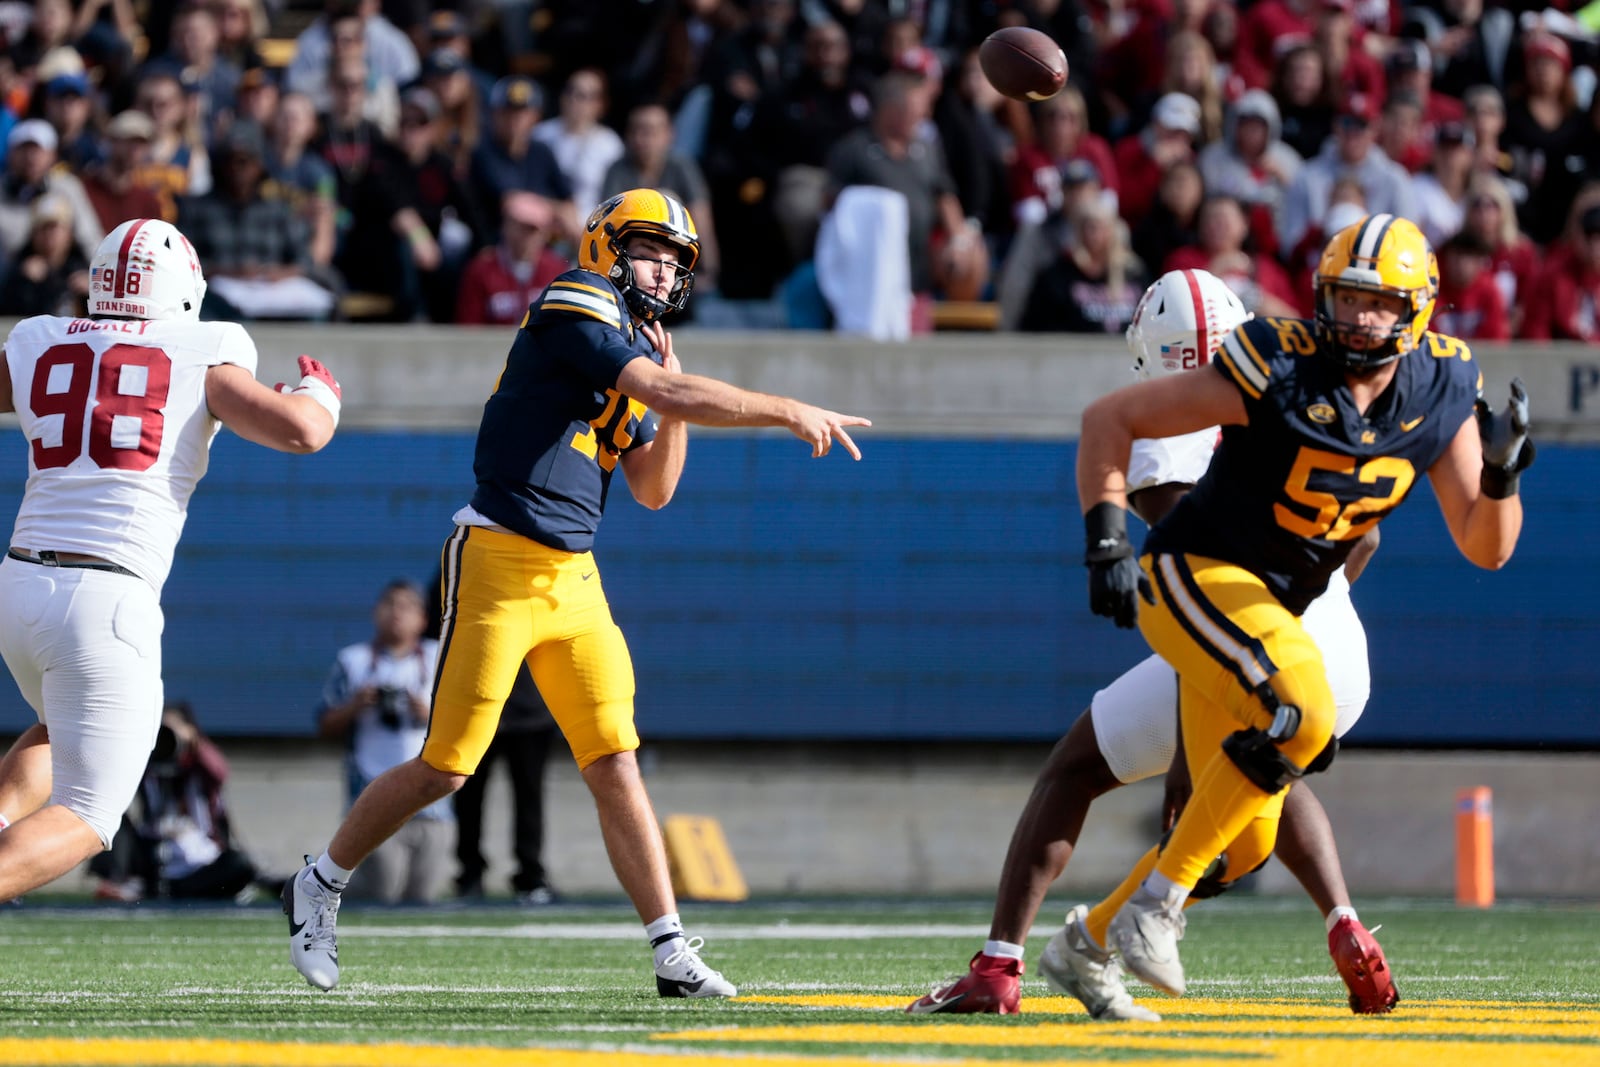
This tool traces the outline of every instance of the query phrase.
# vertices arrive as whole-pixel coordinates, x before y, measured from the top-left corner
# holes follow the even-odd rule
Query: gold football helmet
[[[1315,275],[1317,333],[1326,351],[1350,370],[1367,371],[1388,364],[1420,346],[1434,310],[1439,288],[1439,274],[1436,256],[1429,242],[1413,222],[1390,214],[1370,215],[1335,234],[1325,248]],[[1401,297],[1406,307],[1396,324],[1365,348],[1352,348],[1340,339],[1362,329],[1352,324],[1339,324],[1335,316],[1336,293],[1346,288]]]
[[[683,203],[654,189],[634,189],[610,197],[595,208],[586,221],[579,249],[579,263],[583,268],[608,277],[621,292],[630,311],[642,321],[654,321],[669,310],[681,312],[689,296],[700,247],[693,221]],[[625,247],[629,237],[648,236],[668,243],[679,249],[679,264],[673,285],[664,300],[636,289],[630,254]]]

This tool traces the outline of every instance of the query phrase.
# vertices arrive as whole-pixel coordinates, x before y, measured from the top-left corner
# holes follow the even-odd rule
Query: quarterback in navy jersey
[[[591,549],[618,458],[654,441],[656,425],[641,403],[620,393],[614,386],[625,365],[636,358],[658,359],[649,335],[634,327],[621,294],[607,278],[581,268],[561,274],[530,307],[515,339],[496,389],[486,404],[473,459],[477,487],[470,506],[495,523],[549,547],[577,553]]]
[[[325,851],[285,887],[292,961],[311,985],[331,990],[339,978],[335,926],[341,892],[353,869],[416,811],[458,789],[479,766],[521,666],[526,663],[594,796],[606,850],[652,945],[657,991],[664,997],[732,997],[735,987],[700,959],[701,938],[686,939],[671,886],[663,840],[635,760],[634,676],[626,641],[612,618],[591,548],[619,465],[634,498],[655,510],[671,500],[686,459],[687,424],[787,428],[822,457],[836,440],[857,460],[861,456],[846,428],[871,425],[867,420],[683,372],[660,317],[687,302],[700,247],[691,217],[681,203],[652,189],[635,189],[612,197],[594,209],[580,235],[579,268],[559,276],[529,308],[484,412],[473,462],[477,487],[443,550],[440,654],[428,733],[420,756],[374,779],[357,799]]]
[[[1136,977],[1174,996],[1186,985],[1177,950],[1190,891],[1220,856],[1229,881],[1254,868],[1272,852],[1285,790],[1297,777],[1327,768],[1335,755],[1335,705],[1321,655],[1299,617],[1361,538],[1406,498],[1420,475],[1427,474],[1453,540],[1467,560],[1492,571],[1509,561],[1521,529],[1518,475],[1533,461],[1526,391],[1514,380],[1503,413],[1480,401],[1481,377],[1465,343],[1426,332],[1439,291],[1436,256],[1415,224],[1379,213],[1338,232],[1328,243],[1316,273],[1316,320],[1269,319],[1247,322],[1228,337],[1210,366],[1124,388],[1092,404],[1084,414],[1076,476],[1086,524],[1091,609],[1141,633],[1179,675],[1179,712],[1185,755],[1194,777],[1192,797],[1166,842],[1148,851],[1120,887],[1095,910],[1111,914],[1106,945]],[[1152,531],[1137,563],[1126,533],[1128,455],[1133,441],[1189,432],[1221,424],[1222,441],[1202,481]]]

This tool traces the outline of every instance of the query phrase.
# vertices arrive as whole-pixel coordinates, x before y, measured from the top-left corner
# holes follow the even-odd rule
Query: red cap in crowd
[[[1524,37],[1524,52],[1526,60],[1530,62],[1537,57],[1544,56],[1555,59],[1569,72],[1572,67],[1572,59],[1570,49],[1566,41],[1557,35],[1543,31],[1536,31]]]

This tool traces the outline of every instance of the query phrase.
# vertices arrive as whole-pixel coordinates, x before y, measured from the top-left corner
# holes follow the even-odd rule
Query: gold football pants
[[[1140,605],[1140,629],[1153,649],[1178,671],[1180,686],[1180,710],[1185,756],[1194,786],[1191,800],[1161,855],[1156,869],[1178,884],[1192,887],[1215,857],[1226,850],[1229,860],[1226,880],[1239,877],[1264,861],[1274,846],[1286,788],[1270,795],[1249,781],[1220,748],[1225,737],[1248,726],[1266,730],[1274,719],[1257,692],[1262,685],[1269,686],[1279,702],[1299,707],[1302,719],[1295,735],[1277,746],[1284,757],[1303,769],[1321,753],[1332,735],[1337,710],[1318,647],[1303,627],[1256,576],[1236,566],[1199,556],[1157,555],[1141,561],[1157,593],[1156,605]]]
[[[581,769],[604,756],[638,748],[639,740],[634,724],[635,679],[627,645],[610,612],[592,554],[554,550],[522,536],[488,528],[460,526],[447,541],[442,556],[443,618],[431,720],[421,759],[437,770],[473,774],[495,734],[504,703],[524,661]]]

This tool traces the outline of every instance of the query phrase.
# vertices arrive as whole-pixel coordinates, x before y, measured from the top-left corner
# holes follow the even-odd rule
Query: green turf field
[[[628,910],[615,906],[391,910],[349,903],[341,917],[342,985],[330,994],[310,989],[289,966],[283,917],[271,906],[221,910],[18,907],[0,914],[0,1064],[461,1065],[719,1065],[1046,1064],[1347,1065],[1600,1065],[1600,906],[1509,903],[1481,913],[1438,902],[1360,901],[1364,921],[1378,924],[1403,1000],[1392,1017],[1354,1017],[1327,956],[1321,923],[1304,900],[1239,896],[1193,912],[1183,949],[1191,995],[1171,1001],[1132,983],[1135,996],[1167,1016],[1162,1024],[1097,1024],[1029,973],[1022,1016],[904,1016],[903,1005],[963,967],[985,934],[987,903],[838,902],[686,907],[691,932],[706,936],[705,958],[741,986],[733,1002],[662,1001],[656,997],[641,931]],[[1041,926],[1030,945],[1030,966],[1048,933]]]

